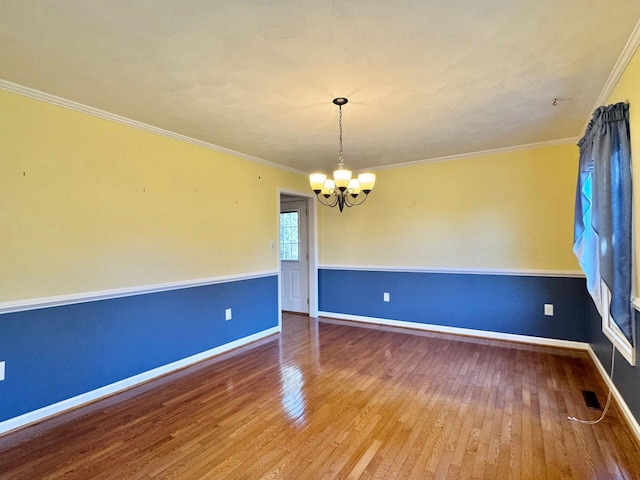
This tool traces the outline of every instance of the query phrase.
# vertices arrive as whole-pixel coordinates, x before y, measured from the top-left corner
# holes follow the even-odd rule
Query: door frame
[[[280,218],[287,212],[296,212],[298,232],[297,240],[298,252],[294,261],[281,259],[281,271],[282,278],[281,307],[284,312],[294,312],[308,315],[310,308],[309,281],[308,282],[309,257],[308,224],[309,218],[307,200],[297,196],[281,195]],[[280,231],[282,236],[283,226],[281,222]],[[296,270],[298,275],[293,275]]]
[[[278,302],[279,322],[280,328],[282,324],[281,286],[281,267],[279,237],[281,202],[281,194],[298,197],[300,201],[306,201],[307,211],[307,228],[308,250],[309,257],[308,262],[309,307],[309,316],[314,318],[318,316],[318,255],[317,229],[317,204],[315,200],[315,196],[311,193],[302,192],[289,189],[277,188],[277,201],[278,209],[277,216],[278,234],[277,239],[278,291]]]

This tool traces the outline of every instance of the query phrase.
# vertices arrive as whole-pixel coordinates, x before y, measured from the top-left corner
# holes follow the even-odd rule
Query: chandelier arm
[[[330,197],[336,197],[330,202],[328,198],[325,197],[323,193],[318,193],[317,196],[318,201],[323,205],[334,208],[338,203],[337,198],[338,197],[334,194],[330,195]]]
[[[369,195],[363,192],[362,192],[355,197],[357,198],[355,198],[350,194],[348,195],[352,198],[351,199],[347,199],[348,201],[348,207],[357,206],[358,206],[365,202]],[[361,198],[363,198],[359,201],[357,201]]]

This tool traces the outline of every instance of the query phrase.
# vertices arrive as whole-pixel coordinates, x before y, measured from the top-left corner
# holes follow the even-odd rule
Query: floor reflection
[[[283,321],[286,325],[285,332],[295,332],[295,335],[282,334],[280,341],[280,350],[281,402],[284,414],[296,425],[304,424],[307,419],[307,404],[304,385],[321,372],[320,362],[318,321],[315,319],[304,316],[290,315],[283,315]]]
[[[305,396],[303,392],[304,381],[300,369],[296,366],[289,365],[281,368],[282,386],[282,403],[283,409],[288,418],[296,424],[304,423],[305,420],[306,404]]]

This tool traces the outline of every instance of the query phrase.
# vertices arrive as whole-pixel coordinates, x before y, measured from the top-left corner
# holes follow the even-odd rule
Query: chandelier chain
[[[343,157],[343,138],[342,117],[342,105],[339,105],[339,139],[340,145],[339,160],[339,164],[344,164]]]

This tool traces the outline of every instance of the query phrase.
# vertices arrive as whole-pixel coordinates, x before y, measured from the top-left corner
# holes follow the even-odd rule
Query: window
[[[579,143],[580,150],[578,183],[576,193],[576,202],[573,249],[586,276],[588,289],[601,316],[603,332],[630,364],[635,365],[635,311],[631,304],[632,282],[632,214],[631,161],[628,104],[620,103],[597,108],[584,136]]]
[[[294,211],[292,212],[285,212],[280,214],[280,258],[284,261],[299,261],[299,211]]]
[[[631,365],[635,365],[636,361],[636,350],[631,342],[622,331],[619,326],[610,313],[611,298],[611,294],[605,283],[601,282],[601,300],[602,304],[599,310],[603,312],[602,319],[602,328],[603,332],[621,354]]]

